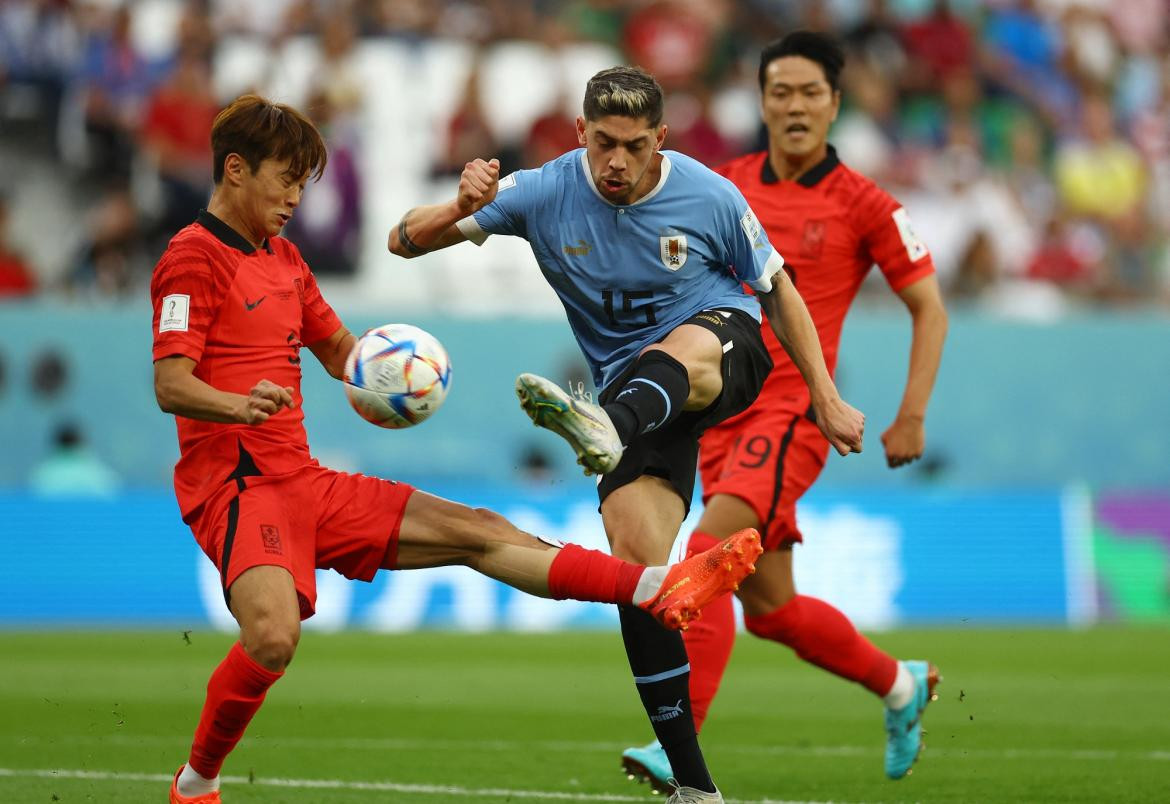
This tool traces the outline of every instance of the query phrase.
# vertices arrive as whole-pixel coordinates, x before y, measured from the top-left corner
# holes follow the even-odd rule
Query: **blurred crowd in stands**
[[[763,144],[757,109],[756,69],[761,45],[795,27],[832,31],[847,47],[843,111],[830,136],[843,160],[885,185],[903,201],[935,257],[948,296],[1000,309],[1060,310],[1089,305],[1170,306],[1170,3],[1160,0],[365,0],[5,0],[0,15],[0,297],[47,293],[86,298],[140,295],[166,239],[193,218],[208,196],[211,171],[208,132],[217,110],[240,91],[252,89],[302,105],[324,130],[331,150],[328,172],[308,193],[288,232],[318,274],[335,278],[361,274],[363,227],[374,227],[379,241],[390,222],[370,214],[371,185],[394,185],[398,175],[379,175],[377,122],[395,118],[369,111],[373,95],[386,107],[414,104],[401,81],[372,81],[356,64],[363,46],[386,42],[423,58],[443,59],[447,42],[469,50],[470,66],[450,94],[433,141],[390,163],[405,171],[420,160],[428,181],[449,182],[469,158],[499,156],[506,170],[537,165],[576,145],[574,118],[584,81],[550,90],[542,73],[493,83],[493,55],[519,42],[552,54],[587,43],[654,73],[667,91],[668,146],[713,165]],[[34,232],[36,220],[70,220],[76,230],[37,232],[56,242],[37,249],[13,229],[20,210]],[[297,71],[284,57],[299,48],[314,51],[296,92],[282,92]],[[522,125],[500,125],[496,105],[527,109]],[[58,194],[36,190],[38,180],[66,188]]]

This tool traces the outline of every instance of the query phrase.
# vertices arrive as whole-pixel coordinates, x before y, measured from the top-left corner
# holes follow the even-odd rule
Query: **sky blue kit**
[[[784,266],[782,257],[775,251],[740,191],[729,181],[693,159],[675,151],[662,151],[662,176],[657,186],[632,205],[614,205],[602,198],[593,182],[584,148],[566,153],[537,169],[519,171],[501,179],[496,200],[457,224],[462,232],[478,246],[491,234],[515,235],[528,240],[542,272],[565,306],[569,323],[590,366],[596,386],[601,389],[619,375],[646,345],[656,342],[699,311],[715,308],[741,309],[760,320],[759,302],[741,287],[743,282],[762,292],[771,289],[771,277]]]

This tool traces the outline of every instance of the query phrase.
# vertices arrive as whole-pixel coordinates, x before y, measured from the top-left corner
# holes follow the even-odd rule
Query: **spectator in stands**
[[[518,146],[499,142],[491,128],[484,109],[481,97],[481,73],[478,57],[467,77],[462,98],[454,110],[447,126],[447,138],[445,151],[439,154],[433,167],[434,176],[459,176],[467,163],[488,153],[500,160],[500,175],[506,175],[519,167],[521,158]]]
[[[175,69],[168,80],[154,92],[148,102],[139,139],[141,146],[151,158],[157,170],[163,197],[162,212],[155,226],[164,243],[180,229],[189,224],[208,200],[212,186],[210,136],[212,124],[219,110],[219,104],[212,93],[208,66],[198,49],[184,47],[180,51]]]
[[[22,256],[7,243],[8,202],[4,196],[0,194],[0,299],[31,295],[36,289],[36,281],[31,267]]]
[[[144,253],[139,216],[128,186],[124,184],[112,184],[90,212],[86,226],[87,232],[78,256],[67,279],[67,290],[75,295],[105,297],[126,297],[148,276],[149,260]]]
[[[309,100],[308,109],[313,121],[327,143],[329,158],[322,176],[303,197],[296,214],[286,229],[286,236],[295,243],[316,276],[351,276],[356,272],[361,244],[361,177],[357,166],[358,138],[356,126],[351,115],[343,105],[345,98],[336,99],[332,93],[319,88]]]
[[[1145,165],[1136,148],[1117,134],[1109,98],[1102,93],[1092,93],[1086,97],[1083,103],[1079,130],[1059,144],[1055,156],[1055,177],[1061,204],[1070,215],[1084,217],[1110,224],[1139,213],[1147,189]]]
[[[77,45],[77,32],[66,0],[31,0],[27,2],[7,2],[0,5],[0,104],[7,109],[31,107],[26,113],[40,128],[38,142],[55,145],[59,112],[66,84],[66,76],[72,71]],[[7,113],[0,111],[0,120]]]
[[[953,74],[972,74],[976,68],[974,40],[968,22],[954,13],[948,0],[936,0],[930,13],[906,26],[904,33],[904,41],[909,64],[906,75],[907,86],[921,90],[928,90],[939,85]]]
[[[138,53],[130,36],[132,5],[126,4],[116,9],[108,20],[101,14],[95,14],[96,26],[89,34],[83,48],[78,78],[81,92],[80,99],[87,142],[87,165],[93,174],[101,180],[124,179],[129,176],[136,138],[144,104],[154,82],[154,68]]]
[[[52,450],[33,470],[30,480],[31,491],[35,494],[54,497],[114,497],[122,486],[118,474],[87,446],[80,427],[72,422],[63,422],[54,431]]]

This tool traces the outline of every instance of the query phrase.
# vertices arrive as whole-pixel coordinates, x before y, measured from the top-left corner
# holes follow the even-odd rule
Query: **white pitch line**
[[[589,802],[646,802],[651,800],[648,794],[639,796],[508,789],[502,788],[473,788],[458,786],[411,784],[388,782],[368,782],[318,779],[256,778],[252,780],[239,776],[225,776],[220,778],[224,784],[280,787],[278,788],[387,792],[468,797],[484,797],[489,796],[524,799]],[[128,781],[170,783],[173,777],[167,774],[61,769],[24,769],[0,768],[0,777],[18,778],[71,779],[97,781]],[[796,801],[767,799],[745,800],[727,799],[728,804],[847,804],[843,802]]]
[[[380,738],[320,738],[287,736],[275,737],[245,737],[241,745],[259,748],[274,746],[291,747],[313,747],[326,744],[332,749],[358,751],[460,751],[497,752],[540,751],[558,753],[603,753],[620,752],[625,746],[614,742],[556,740],[534,741]],[[1170,748],[1149,750],[1041,748],[937,746],[928,738],[927,759],[936,757],[1017,760],[1042,759],[1063,759],[1083,761],[1115,761],[1121,759],[1161,762],[1170,761]],[[733,744],[716,742],[706,750],[711,753],[726,751],[748,756],[845,757],[880,756],[882,746],[837,745],[801,746]],[[111,735],[65,735],[41,736],[0,735],[0,742],[23,744],[189,745],[190,736],[140,735],[115,734]]]

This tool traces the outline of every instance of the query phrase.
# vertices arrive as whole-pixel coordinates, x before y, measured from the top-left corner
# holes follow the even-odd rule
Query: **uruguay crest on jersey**
[[[678,271],[686,262],[688,253],[686,236],[680,233],[669,233],[660,236],[660,258],[665,267],[672,271]]]

